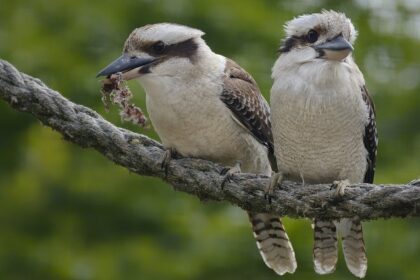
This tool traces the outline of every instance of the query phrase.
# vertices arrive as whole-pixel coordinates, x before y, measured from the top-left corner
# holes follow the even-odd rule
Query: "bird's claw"
[[[165,179],[168,175],[168,173],[169,165],[173,155],[175,154],[175,150],[173,148],[169,148],[167,149],[166,149],[162,157],[161,162],[161,167],[164,171],[165,175]]]
[[[409,183],[410,185],[419,186],[420,186],[420,179],[417,179],[413,180],[410,182]]]
[[[220,175],[226,175],[227,173],[231,168],[225,167],[221,170]]]
[[[268,187],[265,191],[264,195],[264,199],[266,200],[268,204],[271,204],[272,202],[273,196],[274,198],[273,194],[273,190],[272,189],[268,189]]]
[[[340,180],[334,181],[330,188],[330,190],[336,189],[335,190],[335,197],[340,198],[342,198],[343,197],[345,193],[345,189],[350,185],[350,183],[347,179],[345,180]]]
[[[282,173],[278,172],[279,173],[273,173],[271,177],[270,184],[268,185],[267,186],[264,192],[264,197],[270,205],[272,203],[273,193],[275,188],[282,182],[283,178],[283,177]]]
[[[223,191],[225,185],[227,182],[231,182],[231,180],[234,174],[241,173],[241,165],[240,161],[237,161],[233,167],[229,168],[223,168],[223,170],[219,173],[222,175],[224,175],[224,177],[220,187]]]

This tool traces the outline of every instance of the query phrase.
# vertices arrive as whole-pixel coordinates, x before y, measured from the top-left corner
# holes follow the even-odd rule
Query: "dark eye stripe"
[[[193,59],[197,52],[198,46],[194,39],[188,39],[188,40],[167,46],[166,53],[168,56],[177,57],[186,57],[192,59]]]
[[[299,43],[299,38],[294,36],[292,36],[283,41],[279,50],[280,53],[284,53],[288,52],[293,48]]]
[[[308,34],[300,36],[292,36],[285,39],[281,44],[279,51],[280,53],[284,53],[288,52],[297,46],[301,46],[310,45],[315,42],[318,38],[319,34],[315,32],[317,35],[315,41],[313,41],[315,37],[309,38],[312,36],[308,36]]]
[[[152,46],[152,48],[155,54],[162,54],[165,50],[166,46],[163,41],[159,41],[155,43]]]
[[[194,40],[195,39],[189,39],[175,44],[169,45],[165,45],[164,47],[164,51],[161,50],[161,44],[158,44],[158,42],[155,42],[142,46],[142,50],[147,53],[153,56],[155,56],[160,55],[158,51],[162,51],[161,55],[170,56],[187,57],[191,57],[195,55],[198,45]],[[158,50],[156,50],[156,46],[158,46]]]

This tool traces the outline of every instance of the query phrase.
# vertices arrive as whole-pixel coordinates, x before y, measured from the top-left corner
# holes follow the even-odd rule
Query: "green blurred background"
[[[226,203],[201,203],[194,197],[174,191],[159,179],[136,176],[110,162],[94,151],[82,149],[65,141],[57,134],[29,115],[16,112],[0,101],[0,279],[272,279],[279,278],[263,264],[255,245],[245,212]],[[99,83],[95,76],[100,69],[120,54],[125,39],[134,28],[150,23],[173,22],[189,25],[203,30],[207,33],[204,37],[213,50],[236,60],[255,77],[267,98],[271,84],[270,72],[283,31],[284,22],[299,14],[317,12],[323,8],[339,10],[351,17],[360,34],[355,46],[355,57],[366,78],[367,84],[376,104],[380,139],[376,183],[405,183],[420,176],[420,121],[419,116],[420,92],[420,0],[391,1],[328,1],[324,0],[276,1],[227,0],[203,1],[144,1],[76,0],[51,1],[0,0],[0,57],[9,61],[25,72],[39,78],[71,100],[93,108],[113,123],[138,131],[137,127],[121,123],[115,108],[107,114],[100,100]],[[368,279],[420,279],[420,223],[418,219],[365,222],[365,237],[369,259]],[[283,279],[352,279],[341,257],[335,274],[321,277],[314,274],[312,266],[312,234],[309,221],[284,219],[298,258],[298,271]],[[144,107],[144,91],[135,83],[130,83],[132,91],[136,93],[136,103]],[[152,129],[141,132],[158,139]]]

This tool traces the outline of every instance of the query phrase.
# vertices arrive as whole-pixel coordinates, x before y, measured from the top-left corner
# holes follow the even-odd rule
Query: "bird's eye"
[[[319,36],[318,32],[312,29],[307,33],[307,38],[308,42],[313,43],[317,41]]]
[[[164,42],[160,41],[159,41],[154,44],[153,45],[152,47],[155,53],[160,54],[165,50],[165,46]]]

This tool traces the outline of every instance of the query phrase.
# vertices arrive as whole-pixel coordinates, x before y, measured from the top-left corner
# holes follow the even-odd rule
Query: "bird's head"
[[[205,42],[200,38],[205,34],[202,31],[181,25],[168,23],[160,23],[145,26],[135,29],[129,36],[125,43],[122,55],[98,73],[98,76],[109,76],[119,72],[123,73],[123,80],[129,80],[137,78],[141,79],[147,77],[172,77],[182,75],[192,70],[200,51],[210,51]]]
[[[288,57],[290,62],[301,63],[305,63],[315,61],[343,61],[350,55],[353,50],[353,44],[357,36],[357,32],[352,23],[344,14],[333,11],[327,11],[325,10],[320,13],[316,13],[308,15],[302,15],[286,23],[285,28],[286,38],[282,43],[280,50],[281,56]]]

